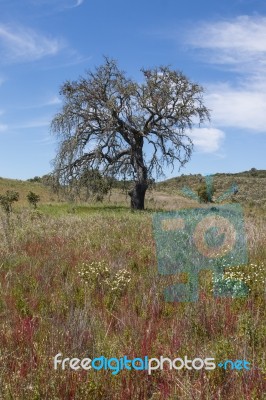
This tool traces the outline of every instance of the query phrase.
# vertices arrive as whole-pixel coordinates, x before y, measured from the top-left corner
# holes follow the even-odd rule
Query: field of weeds
[[[0,265],[1,367],[0,398],[5,400],[18,399],[46,400],[102,399],[106,400],[157,399],[231,399],[262,400],[266,382],[265,325],[265,247],[266,239],[265,216],[247,215],[245,223],[249,252],[248,264],[227,273],[245,281],[251,290],[247,298],[213,298],[211,272],[202,273],[200,281],[200,300],[195,303],[169,303],[164,300],[163,291],[168,279],[158,276],[155,246],[152,229],[152,211],[134,213],[122,206],[91,206],[74,208],[55,205],[46,205],[39,211],[24,208],[16,211],[9,219],[2,213],[0,220]],[[92,371],[54,370],[53,359],[57,353],[62,353],[63,357],[92,358],[102,356],[119,358],[126,355],[131,359],[135,357],[183,357],[187,355],[190,359],[212,357],[217,360],[240,359],[250,362],[251,370],[186,370],[157,370],[148,375],[146,371],[132,371],[124,370],[115,375],[109,370]]]

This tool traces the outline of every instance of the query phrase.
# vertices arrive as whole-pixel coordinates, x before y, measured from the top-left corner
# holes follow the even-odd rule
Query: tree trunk
[[[133,150],[132,164],[134,168],[136,176],[135,187],[131,190],[128,193],[131,198],[131,209],[138,210],[144,210],[144,204],[145,194],[148,187],[147,180],[147,168],[144,163],[143,156],[143,137],[141,136],[136,139],[136,142],[132,150]]]
[[[140,210],[144,210],[144,206],[145,194],[148,187],[148,185],[144,183],[136,183],[134,188],[130,191],[128,193],[131,198],[131,209]]]

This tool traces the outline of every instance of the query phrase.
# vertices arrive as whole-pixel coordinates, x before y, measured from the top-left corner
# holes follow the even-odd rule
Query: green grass
[[[44,204],[38,207],[38,211],[46,215],[59,216],[66,215],[66,214],[82,216],[83,215],[88,215],[100,212],[105,214],[111,211],[115,211],[117,213],[123,212],[127,213],[131,212],[127,206],[123,205],[114,205],[98,204],[96,203],[88,205],[86,204],[79,204],[79,205],[67,203],[56,203],[54,204]]]

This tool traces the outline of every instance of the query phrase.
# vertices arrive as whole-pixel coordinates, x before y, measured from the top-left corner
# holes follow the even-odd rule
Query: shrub
[[[122,269],[117,272],[112,274],[110,269],[107,264],[103,261],[95,262],[95,261],[89,264],[85,263],[82,264],[79,272],[78,273],[85,283],[95,289],[102,289],[103,293],[111,295],[118,298],[122,296],[126,291],[131,280],[131,275],[126,269]]]
[[[37,183],[42,183],[42,178],[38,176],[33,177],[35,178],[31,178],[26,181],[34,183],[36,182]]]
[[[12,211],[12,204],[17,201],[19,200],[19,193],[14,191],[7,190],[5,195],[0,195],[0,204],[3,209],[5,212],[5,213],[9,215]]]
[[[29,204],[34,206],[34,208],[37,208],[37,204],[40,200],[40,196],[31,191],[30,191],[27,196],[27,197]]]
[[[207,186],[206,183],[202,183],[197,189],[197,193],[201,203],[204,203],[213,202],[213,195],[215,191],[213,187],[207,190]]]

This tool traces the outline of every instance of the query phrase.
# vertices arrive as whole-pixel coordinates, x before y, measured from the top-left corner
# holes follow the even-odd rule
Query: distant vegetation
[[[42,177],[36,176],[33,178],[31,178],[26,181],[34,183],[36,182],[37,183],[43,183],[43,181]]]
[[[213,201],[220,196],[234,185],[238,188],[238,192],[229,197],[224,201],[232,200],[240,203],[246,206],[258,206],[266,209],[266,170],[257,170],[253,167],[251,170],[238,173],[217,173],[213,175],[213,180],[215,193],[213,195]],[[196,192],[198,191],[200,185],[204,184],[204,176],[197,174],[192,174],[188,175],[182,175],[176,178],[172,178],[156,184],[156,189],[173,195],[176,194],[184,196],[182,189],[185,187],[189,187]]]
[[[50,203],[63,202],[79,203],[99,201],[124,205],[129,205],[130,199],[127,194],[134,182],[129,180],[120,181],[114,179],[109,181],[96,174],[88,175],[79,182],[74,191],[69,191],[67,187],[61,188],[54,184],[53,175],[45,175],[42,177],[35,176],[27,181],[23,181],[0,178],[0,195],[4,195],[7,190],[16,190],[19,194],[19,199],[18,206],[27,206],[27,193],[32,192],[41,198],[41,205]],[[234,186],[237,187],[236,193],[232,193],[225,197],[225,201],[229,201],[238,202],[247,208],[255,208],[266,209],[266,170],[257,170],[253,167],[251,170],[233,174],[229,173],[218,173],[213,176],[214,191],[212,195],[213,202]],[[183,175],[160,182],[150,182],[147,197],[147,208],[167,207],[167,209],[173,209],[185,206],[191,202],[187,196],[183,192],[184,187],[190,188],[197,194],[201,191],[203,202],[206,195],[206,189],[204,176],[197,174]]]

